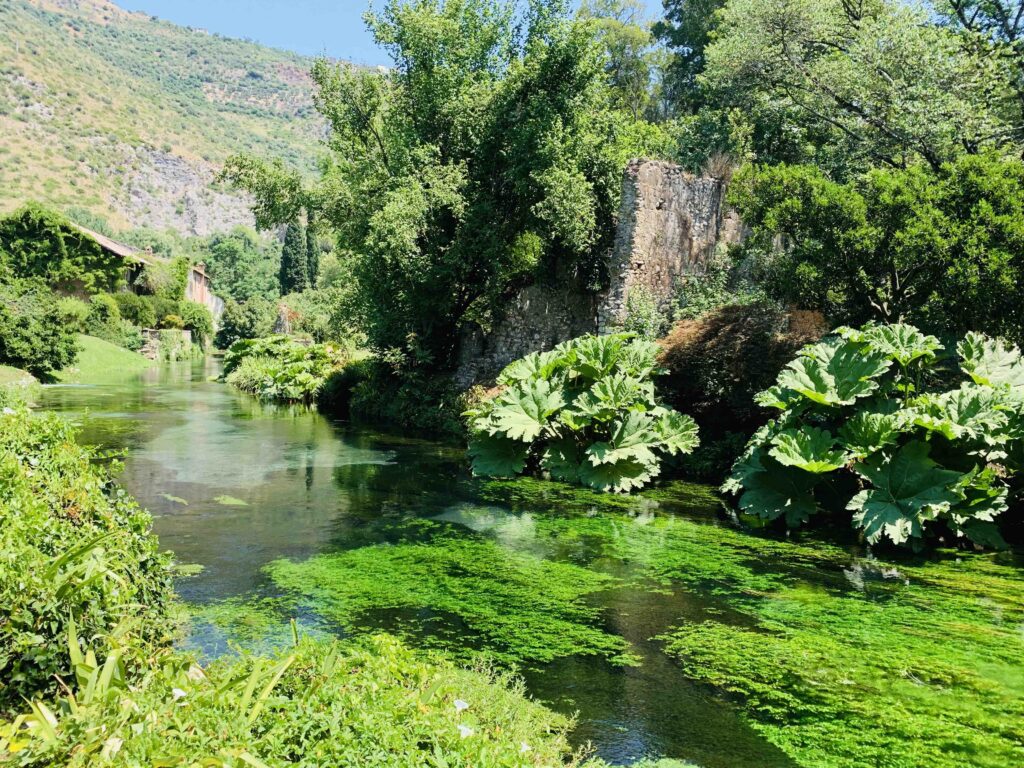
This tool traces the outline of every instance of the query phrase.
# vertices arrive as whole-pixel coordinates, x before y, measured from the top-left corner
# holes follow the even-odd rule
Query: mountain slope
[[[170,24],[142,14],[127,12],[104,0],[1,0],[0,5],[0,210],[7,211],[32,198],[62,208],[84,208],[104,216],[116,227],[173,228],[185,234],[205,234],[252,221],[244,198],[210,186],[218,166],[231,152],[244,151],[283,157],[297,167],[312,167],[322,126],[312,106],[312,86],[307,74],[312,61],[301,56]]]

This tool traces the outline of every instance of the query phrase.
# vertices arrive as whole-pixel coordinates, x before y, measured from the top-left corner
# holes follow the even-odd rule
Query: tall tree
[[[388,71],[364,70],[323,60],[315,64],[316,106],[329,122],[331,155],[320,180],[305,189],[282,165],[244,158],[229,160],[225,176],[254,193],[261,224],[302,209],[337,233],[339,248],[347,252],[356,292],[353,309],[375,348],[403,353],[406,362],[430,361],[435,369],[454,364],[461,323],[488,323],[503,308],[509,289],[540,280],[600,286],[620,193],[622,168],[631,156],[664,156],[670,144],[666,132],[636,119],[616,102],[599,41],[590,22],[572,18],[565,0],[532,0],[527,4],[495,0],[387,0],[366,16],[371,33],[394,61]]]
[[[581,19],[589,20],[594,26],[607,58],[606,69],[618,105],[628,110],[635,120],[644,115],[652,101],[654,80],[658,69],[658,53],[654,48],[654,39],[642,0],[583,0],[578,13]]]
[[[308,286],[308,259],[306,237],[304,228],[300,221],[296,220],[288,224],[282,249],[279,276],[280,292],[282,296],[292,293],[303,292]]]
[[[313,225],[310,223],[306,229],[307,261],[307,272],[309,287],[316,288],[318,283],[320,270],[320,244]]]
[[[694,112],[703,104],[697,78],[704,71],[705,51],[715,26],[716,12],[724,6],[726,0],[664,0],[665,18],[654,25],[653,32],[671,51],[673,55],[665,76],[666,97],[683,112]]]
[[[714,42],[706,48],[706,67],[702,80],[726,100],[741,106],[764,100],[791,113],[790,130],[824,132],[826,151],[841,156],[855,170],[878,163],[902,168],[922,159],[935,170],[959,154],[1005,143],[1011,132],[1002,111],[1007,89],[994,61],[964,46],[961,37],[940,25],[923,8],[895,0],[728,0],[719,16]]]

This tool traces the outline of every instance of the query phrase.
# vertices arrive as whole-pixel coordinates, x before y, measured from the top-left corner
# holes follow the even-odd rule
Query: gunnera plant
[[[655,394],[654,376],[660,372],[657,365],[658,345],[626,333],[604,336],[585,336],[561,344],[550,351],[531,354],[510,364],[498,377],[501,393],[466,412],[470,434],[469,448],[474,474],[493,477],[511,477],[527,471],[545,473],[554,479],[587,485],[598,490],[624,493],[639,489],[660,473],[664,456],[691,452],[699,445],[695,421],[661,404]]]
[[[1024,366],[1019,348],[971,332],[958,344],[956,356],[944,355],[940,341],[907,324],[840,328],[823,342],[804,347],[780,374],[775,385],[757,396],[758,404],[781,413],[753,435],[722,490],[739,495],[740,510],[768,521],[782,519],[789,528],[801,525],[822,508],[842,506],[853,514],[852,522],[870,544],[886,540],[919,549],[927,536],[950,534],[955,539],[985,546],[1004,545],[996,520],[1006,511],[1010,480],[1019,471],[1024,431]]]

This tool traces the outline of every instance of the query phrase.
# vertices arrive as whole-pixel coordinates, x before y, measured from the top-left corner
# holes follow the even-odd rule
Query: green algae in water
[[[695,615],[683,616],[659,638],[686,674],[738,704],[754,727],[800,765],[826,768],[884,766],[896,768],[1024,765],[1024,571],[1011,556],[940,552],[930,558],[883,561],[855,556],[842,547],[812,538],[777,539],[719,524],[663,514],[660,509],[674,506],[672,492],[606,504],[536,482],[518,489],[493,485],[484,491],[490,501],[500,497],[519,506],[545,506],[547,514],[532,513],[533,547],[547,547],[553,556],[616,572],[627,566],[635,589],[685,589],[702,609]],[[475,530],[486,530],[483,513]]]
[[[248,506],[247,502],[239,498],[227,495],[221,495],[214,498],[214,502],[223,506],[238,506],[236,507]]]
[[[492,542],[439,536],[427,542],[369,546],[344,552],[321,555],[299,562],[283,560],[268,565],[267,572],[277,585],[302,598],[304,605],[353,632],[377,627],[379,617],[388,612],[396,632],[418,635],[424,644],[438,646],[460,657],[481,653],[505,664],[540,663],[571,655],[600,655],[620,664],[633,663],[626,641],[599,627],[600,612],[586,598],[614,584],[613,578],[567,563],[552,562],[506,549]]]

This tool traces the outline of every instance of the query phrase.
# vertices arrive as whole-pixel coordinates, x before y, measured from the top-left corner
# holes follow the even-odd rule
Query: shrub
[[[86,333],[90,309],[89,303],[74,297],[62,297],[57,300],[57,313],[61,320],[70,329],[78,333]]]
[[[1018,349],[970,332],[958,346],[959,368],[955,374],[943,375],[940,341],[908,325],[885,325],[841,329],[823,342],[805,347],[778,377],[776,385],[757,395],[758,404],[782,412],[753,436],[723,489],[740,495],[739,506],[745,512],[767,520],[782,519],[790,528],[806,522],[829,499],[841,500],[853,516],[853,524],[871,544],[884,540],[919,547],[926,537],[948,531],[958,540],[996,546],[1003,544],[995,520],[1007,509],[1008,481],[1019,470],[1024,422],[1024,363]]]
[[[155,325],[160,326],[163,319],[169,316],[180,316],[181,306],[181,301],[155,295],[149,298],[152,304],[156,320]]]
[[[81,655],[76,690],[46,728],[38,705],[25,719],[28,732],[0,725],[0,752],[6,741],[17,741],[19,766],[94,766],[98,755],[109,755],[118,765],[317,766],[407,767],[470,766],[493,768],[566,765],[572,753],[565,735],[570,721],[525,698],[522,685],[506,675],[462,670],[447,662],[424,660],[390,638],[378,637],[357,645],[305,640],[273,659],[249,656],[224,658],[203,669],[186,656],[168,653],[138,672],[140,679],[129,684],[132,669],[114,659],[109,678],[98,675],[100,664]]]
[[[226,304],[215,339],[215,344],[218,348],[227,349],[237,341],[245,339],[253,339],[267,336],[272,333],[277,316],[277,304],[259,296],[255,296],[242,303],[229,300]]]
[[[181,318],[184,329],[191,331],[193,342],[201,347],[205,347],[208,342],[212,340],[214,329],[213,318],[206,306],[193,301],[184,301],[181,305]]]
[[[232,386],[266,400],[312,403],[330,375],[341,367],[348,359],[348,352],[332,345],[303,345],[283,336],[275,336],[262,339],[237,341],[225,354],[223,379]]]
[[[820,315],[803,312],[784,312],[769,301],[721,307],[694,319],[680,321],[662,342],[661,365],[668,371],[661,384],[665,401],[677,408],[685,408],[699,424],[702,441],[702,451],[684,459],[683,464],[690,473],[720,483],[748,436],[768,420],[769,415],[754,403],[755,394],[771,385],[780,371],[801,346],[819,339],[828,331]]]
[[[113,294],[122,318],[141,328],[154,328],[157,323],[157,317],[152,299],[149,297],[138,295],[127,290]]]
[[[185,326],[185,321],[180,315],[174,314],[170,314],[163,317],[159,323],[159,327],[162,329],[179,330],[184,330]]]
[[[40,279],[0,281],[0,363],[23,369],[37,376],[45,377],[73,363],[78,355],[74,329],[64,322],[55,296]]]
[[[931,332],[956,335],[972,330],[1023,340],[1024,319],[1024,162],[988,154],[964,156],[936,171],[921,167],[876,169],[846,183],[838,183],[816,168],[807,166],[747,167],[736,179],[729,196],[753,231],[752,242],[767,253],[760,274],[768,293],[785,303],[825,312],[834,322],[848,323],[910,321]],[[782,235],[787,248],[780,252],[774,245]]]
[[[141,349],[143,341],[140,329],[127,320],[121,317],[118,302],[112,294],[100,293],[91,297],[89,304],[89,311],[86,321],[85,333],[134,351]]]
[[[81,637],[120,636],[120,642],[150,643],[163,639],[169,629],[161,614],[172,594],[168,560],[158,552],[156,538],[150,533],[150,517],[129,497],[112,486],[111,478],[118,470],[116,463],[99,462],[96,452],[75,445],[72,426],[53,415],[34,416],[22,407],[0,414],[0,606],[0,710],[22,703],[22,698],[56,690],[54,675],[73,680],[66,642],[70,619],[74,619]]]
[[[656,398],[653,377],[657,372],[657,345],[623,334],[604,336],[586,336],[564,343],[547,352],[534,353],[509,365],[497,379],[504,388],[497,396],[466,412],[471,431],[470,448],[474,473],[487,476],[514,476],[528,469],[542,470],[554,479],[585,484],[602,491],[626,492],[642,487],[660,473],[662,456],[690,453],[698,444],[696,425],[691,418],[661,405]]]
[[[668,325],[668,318],[659,309],[658,305],[649,290],[641,286],[637,286],[629,292],[626,301],[626,312],[620,327],[623,332],[635,334],[641,338],[653,341],[664,333]]]

